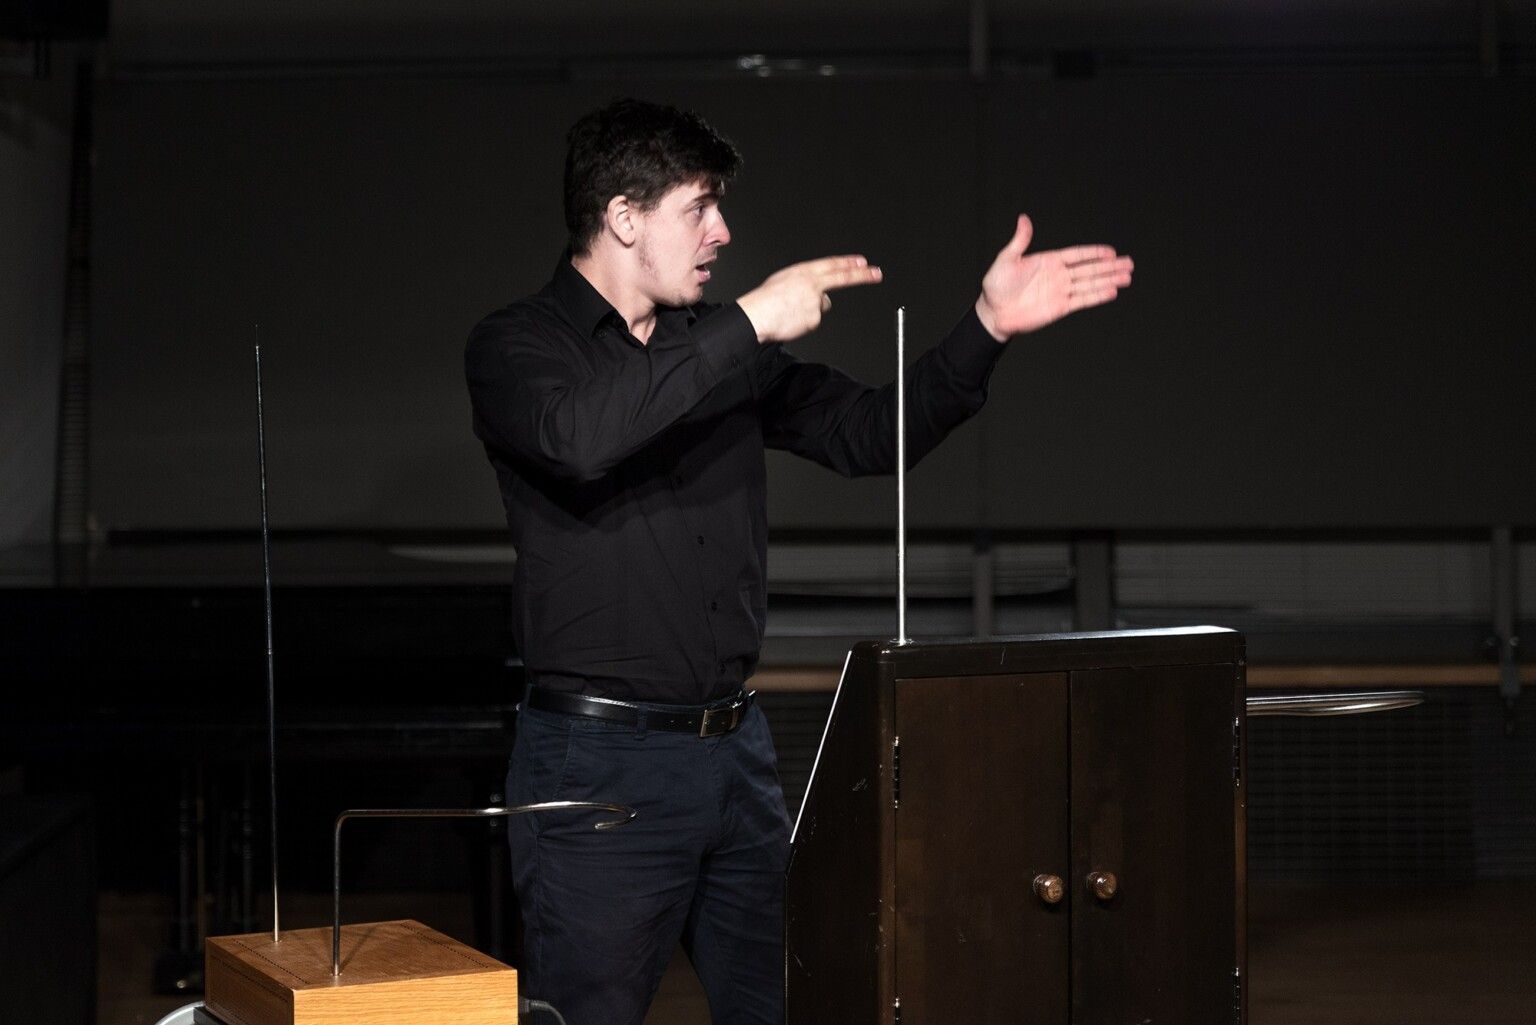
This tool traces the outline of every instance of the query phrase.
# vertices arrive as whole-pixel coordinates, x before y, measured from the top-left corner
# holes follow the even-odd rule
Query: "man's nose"
[[[731,239],[731,235],[723,216],[717,216],[715,227],[711,233],[711,242],[718,247],[728,245]]]

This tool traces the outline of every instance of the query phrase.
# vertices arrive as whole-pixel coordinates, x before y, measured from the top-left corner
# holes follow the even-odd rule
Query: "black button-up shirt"
[[[604,697],[674,703],[703,703],[736,690],[755,669],[765,625],[767,536],[765,446],[793,451],[847,476],[895,472],[895,387],[871,388],[830,367],[802,361],[783,345],[762,344],[738,305],[661,308],[648,345],[633,338],[624,320],[565,257],[541,292],[488,315],[470,334],[465,361],[476,431],[496,472],[518,560],[514,574],[514,636],[532,684]],[[1003,350],[970,311],[940,344],[917,361],[908,374],[908,458],[913,464],[983,404],[991,371]]]

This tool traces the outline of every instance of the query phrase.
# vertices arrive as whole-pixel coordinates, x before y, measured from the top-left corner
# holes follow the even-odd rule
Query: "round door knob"
[[[1034,891],[1041,901],[1049,905],[1057,904],[1063,899],[1065,891],[1062,879],[1058,876],[1047,874],[1039,874],[1034,877],[1032,884]]]
[[[1088,875],[1086,881],[1089,891],[1097,898],[1103,902],[1113,898],[1117,891],[1118,883],[1114,874],[1103,871],[1094,871]]]

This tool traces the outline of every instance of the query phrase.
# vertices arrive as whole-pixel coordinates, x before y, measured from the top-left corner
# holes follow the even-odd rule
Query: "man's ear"
[[[604,219],[605,226],[618,242],[626,248],[636,243],[638,235],[638,226],[636,222],[635,211],[626,195],[618,195],[610,199],[605,210]]]

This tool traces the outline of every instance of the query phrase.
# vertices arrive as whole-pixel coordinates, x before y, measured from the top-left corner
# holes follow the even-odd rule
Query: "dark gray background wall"
[[[255,472],[250,349],[258,322],[264,343],[274,523],[287,526],[486,528],[501,522],[492,478],[469,431],[460,367],[461,341],[477,317],[543,282],[564,240],[558,204],[563,129],[580,113],[616,94],[637,94],[697,108],[739,142],[748,166],[724,207],[735,237],[711,289],[727,301],[782,264],[831,252],[864,251],[888,270],[882,288],[840,295],[828,325],[798,348],[875,381],[891,375],[893,308],[908,305],[913,339],[933,340],[963,311],[1018,209],[1034,215],[1039,247],[1108,240],[1137,258],[1137,283],[1117,303],[1016,342],[994,378],[991,405],[912,476],[915,525],[1025,527],[1441,526],[1536,523],[1536,494],[1523,471],[1536,456],[1527,405],[1536,365],[1531,349],[1536,95],[1529,79],[1347,73],[1109,76],[1085,80],[605,80],[568,83],[402,74],[392,76],[124,79],[103,85],[99,124],[94,505],[103,526],[174,528],[249,525]],[[885,526],[892,517],[889,481],[841,483],[821,469],[775,458],[772,521],[782,526]]]
[[[55,76],[46,82],[0,73],[0,546],[45,542],[50,536],[53,502],[54,450],[63,334],[64,288],[69,189],[72,62],[61,60]]]

